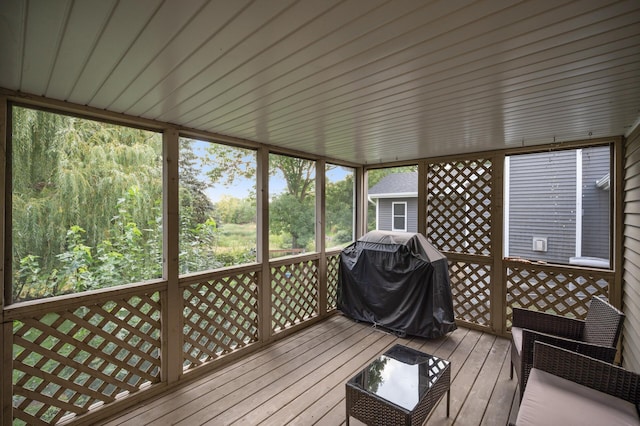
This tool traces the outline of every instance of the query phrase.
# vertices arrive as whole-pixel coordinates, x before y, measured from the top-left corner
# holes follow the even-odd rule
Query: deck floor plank
[[[448,418],[446,414],[446,397],[442,399],[438,405],[434,408],[431,414],[428,418],[429,424],[440,425],[447,425],[455,423],[457,417],[463,405],[467,400],[468,395],[473,384],[495,339],[493,335],[472,330],[467,335],[460,346],[450,357],[452,370],[451,381],[450,413]]]
[[[501,370],[487,406],[481,424],[483,426],[488,426],[508,424],[510,412],[506,408],[511,406],[515,397],[517,386],[517,379],[509,379],[510,367],[510,346],[508,346],[503,360]],[[508,342],[507,340],[501,339],[503,341]]]
[[[509,341],[502,339],[496,339],[485,359],[477,378],[473,384],[466,401],[456,419],[456,424],[465,425],[480,425],[499,376],[503,365],[505,354],[509,352],[510,346]]]
[[[164,413],[172,408],[199,398],[217,387],[234,380],[238,376],[254,369],[256,364],[261,365],[277,365],[279,357],[293,350],[299,350],[318,336],[327,336],[339,330],[350,328],[351,324],[340,321],[334,316],[316,326],[303,330],[287,339],[279,341],[270,346],[239,361],[213,372],[198,380],[186,383],[178,388],[133,409],[103,425],[112,426],[134,424],[147,424],[157,420],[165,424],[169,424]],[[283,362],[287,362],[283,357]]]
[[[331,362],[321,366],[314,366],[314,372],[307,376],[308,380],[302,381],[276,396],[269,402],[269,406],[264,408],[260,416],[247,416],[243,419],[245,424],[255,424],[254,420],[258,421],[266,420],[261,424],[277,426],[286,424],[298,416],[304,416],[307,422],[314,420],[306,409],[330,392],[335,392],[336,395],[342,395],[344,388],[344,383],[358,371],[365,364],[369,362],[370,354],[384,352],[390,345],[396,341],[392,336],[373,333],[357,344],[346,349],[340,358],[334,358]]]
[[[221,388],[212,390],[204,399],[205,404],[189,405],[171,413],[172,424],[182,424],[186,426],[205,424],[212,419],[217,418],[216,424],[228,424],[235,419],[237,412],[241,415],[252,405],[257,403],[259,399],[273,391],[271,385],[280,381],[290,373],[319,355],[323,359],[327,357],[327,353],[332,352],[334,346],[351,342],[354,337],[358,340],[372,331],[366,328],[354,326],[337,334],[325,337],[320,336],[299,348],[287,352],[279,364],[274,369],[270,364],[256,365],[253,370],[236,378]],[[215,400],[216,404],[207,404],[207,400]]]
[[[395,344],[399,343],[452,361],[451,416],[446,418],[446,397],[436,406],[428,419],[428,424],[487,425],[502,425],[514,418],[513,407],[517,410],[517,386],[514,380],[509,380],[510,344],[508,340],[486,333],[461,327],[440,339],[401,338],[365,324],[355,322],[341,315],[335,315],[327,319],[221,368],[171,390],[104,423],[105,426],[178,425],[285,425],[341,425],[345,423],[345,382],[363,368],[376,356]],[[355,426],[363,424],[352,418],[350,423]]]
[[[370,341],[366,339],[375,331],[368,328],[359,331],[348,340],[342,340],[331,346],[330,344],[322,345],[322,353],[311,354],[306,358],[293,360],[297,365],[285,374],[278,375],[275,381],[259,391],[250,394],[250,401],[244,404],[236,404],[218,416],[210,418],[205,424],[231,424],[243,418],[251,424],[258,423],[284,405],[287,399],[290,400],[304,391],[307,381],[311,387],[314,381],[319,381],[320,374],[325,374],[340,361],[340,360],[353,346],[366,348]],[[189,424],[200,424],[200,422],[192,422]],[[320,366],[321,372],[316,371]]]

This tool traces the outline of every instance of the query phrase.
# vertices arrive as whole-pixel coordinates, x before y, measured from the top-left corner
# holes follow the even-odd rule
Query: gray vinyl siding
[[[570,257],[575,256],[576,206],[576,155],[574,150],[546,153],[510,156],[509,197],[509,256],[514,256],[559,263],[568,263]],[[547,252],[532,251],[534,237],[547,237]]]
[[[582,227],[583,231],[582,246],[582,256],[609,259],[610,245],[610,197],[611,191],[597,187],[595,183],[610,171],[610,150],[609,146],[588,148],[583,150],[583,176],[582,187],[583,195],[582,199],[583,203]]]
[[[378,229],[381,230],[392,231],[392,206],[394,202],[407,202],[407,232],[417,232],[417,198],[380,198],[378,201]]]
[[[630,135],[626,142],[625,148],[624,185],[624,243],[622,297],[623,309],[626,315],[623,329],[623,347],[622,352],[623,366],[640,374],[640,127],[636,127],[635,131]]]

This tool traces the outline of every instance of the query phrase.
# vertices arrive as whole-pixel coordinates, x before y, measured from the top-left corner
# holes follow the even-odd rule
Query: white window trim
[[[408,215],[407,206],[407,202],[392,202],[392,208],[391,215],[392,221],[391,225],[392,231],[399,231],[406,232],[407,230],[407,221]],[[400,204],[404,205],[404,228],[396,228],[395,225],[395,221],[396,217],[401,217],[400,215],[396,215],[395,212],[395,206],[398,205],[402,205]]]

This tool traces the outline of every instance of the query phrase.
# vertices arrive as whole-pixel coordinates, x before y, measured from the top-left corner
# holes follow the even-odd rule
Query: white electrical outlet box
[[[542,252],[546,252],[547,250],[547,237],[540,237],[534,236],[533,239],[532,249],[533,251]]]

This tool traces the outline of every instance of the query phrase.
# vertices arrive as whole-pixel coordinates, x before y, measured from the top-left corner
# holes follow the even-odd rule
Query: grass
[[[221,225],[219,229],[220,235],[219,233],[218,249],[221,251],[227,251],[248,250],[256,247],[257,235],[256,223],[242,224],[232,224],[230,223]]]

